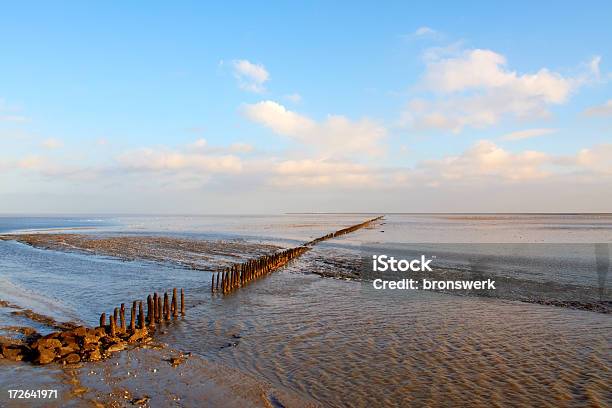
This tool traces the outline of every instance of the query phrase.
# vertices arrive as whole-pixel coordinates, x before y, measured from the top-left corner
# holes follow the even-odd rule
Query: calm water
[[[240,369],[272,383],[311,397],[328,406],[351,406],[460,405],[467,401],[484,405],[558,405],[610,404],[612,318],[605,314],[498,299],[470,297],[418,291],[386,292],[373,291],[367,283],[323,278],[308,272],[327,265],[320,260],[359,258],[363,246],[394,245],[401,242],[518,243],[591,243],[612,241],[612,216],[489,216],[476,218],[468,216],[391,215],[377,228],[363,230],[317,247],[292,265],[224,298],[210,295],[211,274],[145,262],[124,262],[108,258],[40,250],[12,242],[0,242],[0,297],[62,319],[77,319],[94,326],[101,311],[109,312],[115,305],[176,286],[187,288],[188,314],[184,320],[172,323],[163,339],[170,345]],[[159,234],[209,239],[241,239],[290,246],[369,217],[361,215],[289,215],[285,216],[200,217],[98,217],[53,219],[0,218],[0,231],[53,228],[90,228],[78,232]],[[550,272],[546,279],[595,287],[597,280],[590,274],[560,275]],[[0,309],[2,325],[11,318]]]

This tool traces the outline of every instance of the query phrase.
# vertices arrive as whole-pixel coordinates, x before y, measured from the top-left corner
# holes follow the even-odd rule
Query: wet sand
[[[106,236],[69,233],[56,234],[52,233],[38,233],[36,234],[12,234],[0,235],[0,240],[14,240],[37,248],[109,256],[129,261],[138,259],[172,264],[196,270],[217,271],[234,262],[241,260],[254,258],[273,253],[281,247],[274,245],[242,241],[204,240],[196,240],[170,237],[134,235]]]
[[[177,350],[165,349],[139,348],[124,351],[103,362],[62,366],[58,365],[40,366],[23,365],[0,359],[0,382],[4,389],[58,389],[58,398],[41,400],[9,400],[5,392],[0,397],[0,406],[7,407],[33,406],[38,407],[69,407],[73,406],[116,407],[216,406],[231,407],[314,407],[319,405],[281,389],[231,368],[208,362],[195,355],[187,356]],[[174,365],[170,361],[176,358],[182,360],[182,364]]]

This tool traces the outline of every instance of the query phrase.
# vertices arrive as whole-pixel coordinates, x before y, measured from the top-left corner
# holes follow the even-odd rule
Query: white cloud
[[[122,154],[117,159],[120,167],[127,170],[144,171],[168,171],[172,172],[191,171],[206,173],[221,173],[236,174],[242,172],[242,163],[239,157],[231,155],[211,155],[199,153],[195,153],[181,152],[163,148],[157,149],[147,148],[143,148]]]
[[[544,178],[551,173],[543,168],[552,160],[547,154],[535,151],[526,151],[519,153],[512,153],[499,147],[490,141],[483,140],[478,142],[469,149],[456,156],[449,156],[439,160],[432,160],[421,162],[420,167],[429,179],[434,179],[439,182],[444,181],[466,181],[490,178],[513,181],[521,181]]]
[[[505,135],[500,138],[501,140],[512,141],[520,140],[537,137],[553,133],[557,131],[557,129],[545,128],[539,128],[535,129],[530,129],[519,131],[512,132]]]
[[[376,185],[375,171],[367,166],[346,161],[331,161],[323,159],[306,159],[302,160],[289,160],[278,163],[274,168],[274,174],[271,179],[271,184],[281,187],[336,187],[352,189]]]
[[[239,85],[242,89],[252,92],[256,92],[259,93],[265,90],[264,84],[268,81],[270,77],[269,73],[263,65],[253,63],[247,60],[237,60],[233,62],[234,75],[238,79]]]
[[[587,170],[598,173],[612,175],[612,143],[605,144],[601,144],[588,148],[583,149],[578,152],[575,159],[576,164],[581,168]]]
[[[588,116],[612,116],[612,99],[610,99],[602,105],[596,106],[591,107],[585,110],[584,114]]]
[[[235,142],[237,143],[232,143],[229,147],[229,151],[236,153],[249,153],[253,151],[255,147],[251,145],[251,144],[239,142]]]
[[[421,26],[423,27],[420,27],[415,31],[413,35],[417,37],[431,36],[437,34],[436,30],[426,26]]]
[[[55,138],[48,138],[41,142],[41,146],[46,149],[51,150],[56,149],[62,146],[63,144],[64,143],[60,140]]]
[[[383,153],[383,149],[379,144],[386,135],[386,129],[374,121],[365,118],[357,121],[352,121],[342,115],[329,115],[323,122],[318,122],[312,119],[289,110],[274,101],[263,101],[258,103],[244,106],[244,113],[248,118],[269,128],[274,132],[315,148],[320,154],[327,155],[343,156],[349,154],[358,153],[366,155],[379,155]]]
[[[196,149],[203,149],[207,147],[208,143],[206,139],[202,138],[198,139],[191,145],[191,146]]]
[[[426,71],[420,83],[421,89],[432,92],[435,97],[431,99],[413,99],[408,105],[402,121],[418,129],[434,128],[460,132],[466,127],[482,128],[496,124],[506,116],[522,119],[548,116],[548,106],[566,103],[573,91],[596,75],[598,71],[599,57],[595,57],[590,63],[588,73],[575,77],[567,77],[543,68],[534,73],[519,74],[507,68],[507,62],[504,56],[490,50],[476,49],[459,51],[438,49],[426,53]]]

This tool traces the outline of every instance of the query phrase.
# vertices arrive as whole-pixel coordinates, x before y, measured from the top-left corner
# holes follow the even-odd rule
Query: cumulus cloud
[[[610,99],[602,105],[594,106],[589,108],[585,110],[584,114],[588,116],[612,116],[612,99]]]
[[[244,106],[244,114],[250,119],[267,127],[277,134],[288,137],[299,142],[313,147],[319,152],[325,155],[343,156],[349,154],[358,153],[366,155],[380,155],[384,152],[380,144],[386,135],[386,128],[367,118],[353,121],[341,115],[328,115],[324,121],[318,122],[310,118],[287,109],[282,105],[276,102],[267,100],[254,104]]]
[[[553,133],[557,131],[557,129],[545,128],[538,128],[534,129],[530,129],[519,131],[512,132],[504,135],[501,138],[501,140],[512,141],[527,139],[541,136]]]
[[[496,124],[506,116],[523,119],[548,116],[548,106],[564,104],[575,89],[597,75],[600,58],[596,56],[588,65],[588,72],[575,77],[568,77],[544,68],[534,73],[520,74],[507,68],[507,59],[502,55],[491,50],[471,49],[462,51],[449,56],[443,51],[426,53],[426,71],[420,83],[420,88],[433,94],[433,99],[414,99],[409,103],[403,118],[405,122],[419,129],[440,129],[461,132],[465,127],[482,128]]]
[[[439,181],[465,181],[486,178],[494,178],[509,181],[520,181],[543,178],[551,174],[543,167],[552,160],[547,154],[535,151],[526,151],[518,153],[512,153],[499,147],[490,141],[483,140],[478,142],[473,146],[459,155],[446,157],[442,159],[425,161],[420,164],[420,169],[430,178]]]
[[[266,69],[262,64],[256,64],[246,60],[237,60],[232,63],[235,77],[237,78],[240,87],[245,90],[258,93],[265,91],[265,84],[270,78],[269,72]]]

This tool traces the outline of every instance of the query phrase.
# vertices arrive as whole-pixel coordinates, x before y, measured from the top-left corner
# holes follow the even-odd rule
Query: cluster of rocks
[[[146,328],[130,330],[116,330],[113,336],[106,327],[89,328],[84,326],[79,326],[74,329],[56,332],[44,336],[32,335],[22,342],[10,341],[0,341],[0,357],[15,361],[28,361],[38,364],[48,364],[52,362],[67,364],[74,364],[83,361],[98,361],[108,357],[113,353],[125,349],[128,345],[138,343],[143,344],[152,341]]]

